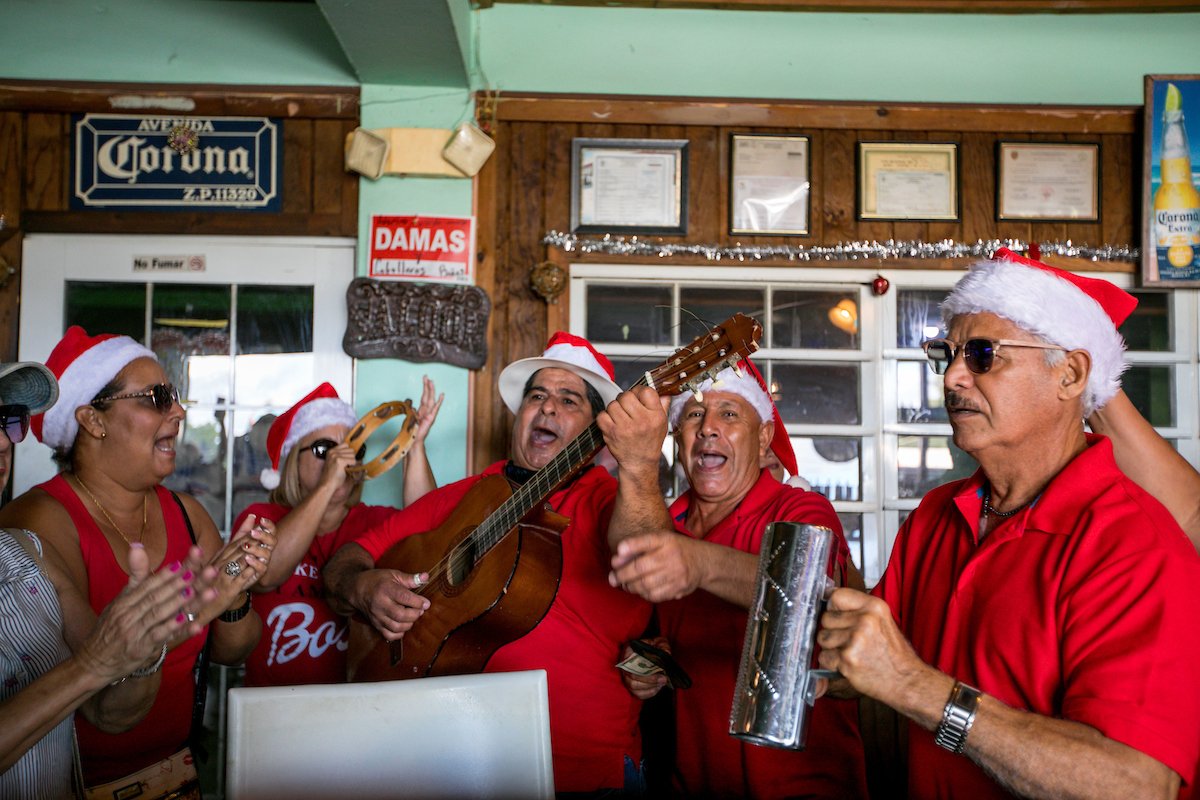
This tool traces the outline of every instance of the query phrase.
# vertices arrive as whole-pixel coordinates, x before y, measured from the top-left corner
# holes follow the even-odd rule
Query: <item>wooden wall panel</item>
[[[477,200],[480,252],[479,283],[494,301],[488,365],[475,376],[472,469],[479,469],[505,454],[511,421],[496,392],[496,378],[503,365],[540,352],[548,332],[569,327],[567,294],[549,306],[529,288],[529,268],[547,259],[566,268],[571,263],[643,263],[646,259],[562,251],[540,243],[546,231],[569,231],[571,142],[575,137],[685,139],[689,141],[688,235],[651,238],[685,243],[812,246],[873,239],[953,240],[966,243],[997,238],[1071,240],[1076,243],[1126,245],[1139,241],[1140,107],[1035,107],[908,104],[872,104],[670,98],[578,97],[527,94],[502,97],[491,132],[499,145],[477,180]],[[996,219],[996,143],[1000,141],[1085,141],[1101,143],[1101,221],[1094,223],[1000,221]],[[729,232],[730,137],[734,132],[808,136],[810,140],[810,233],[806,236],[735,236]],[[863,221],[857,219],[857,145],[858,141],[955,141],[959,146],[960,219],[954,221]],[[958,269],[963,262],[949,259],[891,259],[888,268]],[[1103,264],[1051,256],[1047,259],[1067,268],[1134,271],[1131,264]],[[705,264],[704,258],[678,257],[672,264]]]
[[[5,112],[0,114],[0,173],[0,360],[7,362],[15,361],[17,356],[17,335],[19,318],[21,237],[16,233],[20,230],[21,216],[22,176],[20,166],[25,146],[23,121],[19,113]]]
[[[15,169],[21,180],[20,209],[15,213],[22,231],[193,234],[357,236],[358,175],[344,171],[342,160],[344,135],[356,126],[358,89],[286,87],[235,87],[102,84],[5,81],[0,82],[0,108],[20,118],[24,147],[16,166],[4,165],[0,181],[10,181]],[[70,150],[72,144],[71,113],[109,112],[111,95],[134,92],[149,97],[189,98],[196,103],[195,116],[271,116],[282,120],[283,165],[280,178],[281,212],[275,213],[204,211],[142,212],[138,211],[70,210],[71,175]]]

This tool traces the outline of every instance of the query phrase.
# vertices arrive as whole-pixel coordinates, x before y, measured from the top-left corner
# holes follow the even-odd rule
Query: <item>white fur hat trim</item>
[[[992,313],[1009,320],[1039,338],[1070,350],[1082,349],[1088,352],[1092,361],[1088,384],[1083,397],[1083,412],[1085,417],[1109,401],[1120,387],[1120,376],[1127,367],[1123,355],[1125,343],[1109,316],[1098,302],[1076,286],[1044,270],[1005,260],[978,262],[957,284],[942,304],[942,314],[947,327],[955,316],[980,313]]]
[[[338,398],[319,398],[311,401],[297,410],[280,450],[280,465],[284,463],[290,451],[300,439],[321,428],[334,425],[352,428],[359,419],[349,404]]]
[[[127,336],[119,336],[103,340],[77,356],[67,367],[58,379],[59,401],[44,414],[41,441],[53,449],[64,451],[70,449],[78,433],[78,425],[74,413],[79,407],[88,405],[97,394],[127,365],[135,359],[144,357],[158,360],[154,352]]]
[[[706,379],[697,388],[701,393],[716,392],[725,392],[735,394],[746,400],[755,409],[763,423],[774,421],[774,407],[771,399],[748,370],[743,369],[740,376],[728,367],[717,374],[716,379]],[[672,399],[669,415],[671,429],[677,428],[684,406],[692,396],[692,392],[685,392]]]

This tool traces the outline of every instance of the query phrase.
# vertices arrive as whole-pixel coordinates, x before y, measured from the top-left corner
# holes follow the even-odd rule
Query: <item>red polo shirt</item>
[[[670,641],[673,653],[693,681],[691,688],[675,692],[677,789],[686,796],[775,798],[802,797],[846,800],[866,796],[864,754],[857,724],[857,701],[819,698],[811,712],[805,751],[790,751],[747,743],[729,735],[730,715],[745,633],[748,611],[704,591],[697,591],[682,599],[657,606],[662,634]],[[707,533],[704,540],[757,555],[766,526],[777,521],[804,522],[828,527],[836,531],[835,563],[844,566],[850,555],[839,520],[830,503],[820,494],[783,485],[765,471],[736,509]],[[692,536],[685,526],[691,495],[689,491],[672,505],[670,512],[680,533]]]
[[[888,602],[900,627],[924,661],[1015,708],[1083,723],[1169,766],[1190,784],[1200,755],[1200,592],[1200,557],[1165,508],[1117,469],[1107,437],[1088,435],[1088,448],[1059,473],[1030,506],[1003,522],[980,543],[978,533],[984,478],[981,472],[931,491],[901,528],[887,568],[874,593]],[[969,797],[975,800],[1010,796],[968,759],[934,746],[932,733],[909,724],[909,796],[925,798]]]

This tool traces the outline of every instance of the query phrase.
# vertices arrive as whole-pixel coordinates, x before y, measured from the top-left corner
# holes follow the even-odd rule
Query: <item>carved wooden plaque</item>
[[[347,291],[348,323],[342,347],[348,355],[358,358],[394,357],[417,362],[439,361],[471,369],[481,368],[487,360],[487,327],[491,304],[487,294],[477,286],[447,285],[377,280],[361,277],[353,280]]]

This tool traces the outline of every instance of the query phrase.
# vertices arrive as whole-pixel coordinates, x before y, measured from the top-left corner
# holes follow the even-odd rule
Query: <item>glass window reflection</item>
[[[943,378],[933,373],[925,361],[899,361],[897,365],[897,422],[902,423],[925,423],[948,422],[948,416],[944,406]]]
[[[1176,424],[1175,397],[1173,382],[1173,369],[1168,366],[1132,366],[1121,376],[1122,387],[1138,411],[1156,427],[1172,427]]]
[[[900,289],[897,294],[896,319],[897,323],[896,342],[898,348],[919,348],[925,340],[947,335],[941,319],[940,305],[947,293],[943,290]]]
[[[1119,330],[1126,341],[1129,350],[1163,352],[1173,350],[1173,344],[1170,294],[1166,292],[1146,291],[1132,292],[1138,300],[1138,305]]]
[[[857,364],[801,363],[774,362],[769,365],[768,378],[776,405],[783,420],[788,423],[833,424],[859,424],[861,420],[860,368]]]
[[[659,345],[671,344],[672,293],[670,287],[662,286],[645,287],[593,284],[587,287],[587,338],[595,344],[632,342]]]
[[[861,501],[861,442],[858,438],[846,437],[800,437],[792,436],[791,440],[796,454],[799,473],[814,489],[831,501]]]
[[[765,293],[762,289],[732,289],[728,287],[713,288],[705,287],[683,287],[680,291],[680,320],[679,343],[684,344],[738,313],[757,319],[760,323],[764,323]]]
[[[897,459],[896,465],[899,485],[899,495],[901,499],[921,498],[930,490],[944,483],[971,475],[977,467],[977,462],[954,445],[951,438],[946,436],[900,436],[898,440]]]
[[[776,290],[773,295],[771,334],[770,347],[783,348],[842,349],[859,350],[859,296],[857,291],[810,291]]]

